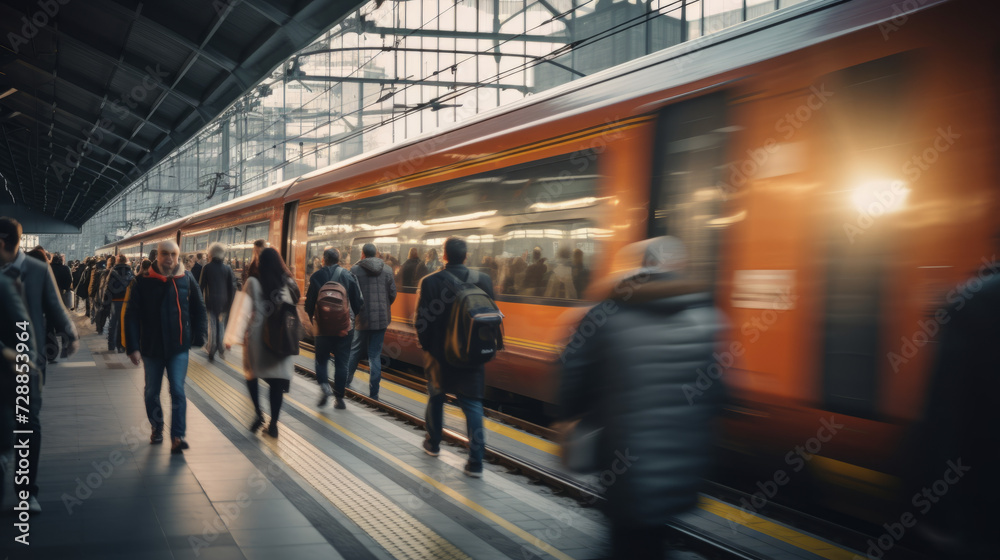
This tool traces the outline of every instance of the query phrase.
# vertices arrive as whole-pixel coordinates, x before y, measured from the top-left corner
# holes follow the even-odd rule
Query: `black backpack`
[[[127,291],[128,287],[135,276],[130,269],[126,269],[125,274],[120,274],[117,270],[113,269],[109,274],[107,286],[107,291],[113,300],[123,298]]]
[[[264,344],[276,355],[285,357],[300,354],[299,342],[304,338],[305,331],[298,316],[296,304],[283,301],[279,301],[270,315],[265,318],[262,332]]]
[[[472,367],[483,364],[493,359],[499,351],[503,349],[503,316],[496,304],[481,288],[472,282],[475,271],[469,271],[469,278],[465,283],[446,270],[442,270],[444,277],[450,284],[456,295],[452,305],[444,347],[446,361],[455,367]]]

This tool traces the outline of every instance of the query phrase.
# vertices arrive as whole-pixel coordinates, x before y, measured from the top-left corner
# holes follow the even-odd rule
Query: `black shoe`
[[[162,428],[157,428],[153,427],[150,439],[150,444],[159,444],[163,442],[163,433]]]
[[[423,442],[423,448],[425,452],[429,455],[433,457],[439,456],[440,452],[439,446],[435,446],[431,445],[429,436],[426,436]]]
[[[474,463],[470,461],[466,465],[463,471],[465,475],[475,478],[482,478],[483,474],[483,468],[481,463]]]
[[[209,354],[208,356],[208,360],[210,363],[214,363],[215,359],[215,357],[213,354]]]
[[[267,431],[268,435],[273,438],[278,438],[278,426],[276,422],[272,421],[269,425]]]
[[[171,453],[178,454],[189,448],[188,444],[183,438],[179,437],[172,437]]]
[[[321,385],[322,394],[317,404],[318,407],[323,407],[327,405],[329,397],[332,395],[332,391],[327,383],[326,385]]]
[[[256,433],[259,428],[263,425],[264,419],[262,415],[258,414],[255,419],[249,427],[249,431],[252,433]]]
[[[339,397],[335,399],[335,403],[334,408],[340,410],[346,409],[346,406],[343,399],[344,398],[339,398]]]

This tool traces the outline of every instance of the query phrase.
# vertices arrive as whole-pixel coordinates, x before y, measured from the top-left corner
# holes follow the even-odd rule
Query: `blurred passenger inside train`
[[[223,260],[226,250],[225,246],[217,242],[209,247],[210,262],[203,267],[200,277],[199,284],[203,294],[208,316],[208,360],[213,363],[216,352],[224,359],[225,350],[223,346],[223,340],[225,329],[224,315],[229,313],[237,290],[235,273]]]
[[[432,248],[427,251],[425,258],[424,265],[428,274],[437,271],[442,267],[442,263],[438,257],[438,253],[436,249]]]
[[[519,294],[522,289],[526,272],[528,266],[523,257],[518,256],[507,260],[501,270],[501,277],[500,281],[501,285],[500,293],[511,295]]]
[[[909,509],[915,506],[926,508],[916,532],[936,550],[935,558],[995,558],[1000,542],[996,529],[1000,524],[1000,511],[994,506],[1000,499],[1000,440],[997,430],[996,413],[1000,384],[1000,357],[996,348],[1000,337],[1000,262],[994,253],[991,259],[983,259],[981,267],[963,286],[948,298],[949,305],[938,310],[934,317],[941,330],[938,336],[939,348],[930,377],[927,405],[914,437],[917,444],[916,463],[903,507]]]
[[[423,276],[426,276],[428,272],[426,265],[419,259],[419,251],[417,247],[410,247],[407,259],[402,265],[400,273],[400,285],[403,287],[416,287]]]
[[[253,242],[253,251],[251,259],[249,263],[244,263],[245,265],[242,270],[241,286],[245,286],[247,279],[252,275],[257,275],[258,260],[261,252],[266,246],[268,242],[264,239],[258,239]]]
[[[586,290],[590,282],[590,270],[584,265],[584,254],[582,250],[578,248],[573,251],[572,258],[572,274],[574,286],[579,298],[583,298]]]
[[[281,355],[272,350],[265,339],[265,328],[271,315],[280,311],[279,302],[294,304],[299,300],[300,293],[290,271],[277,251],[272,248],[264,248],[255,260],[255,265],[243,288],[245,299],[250,305],[238,304],[240,308],[235,310],[226,333],[226,350],[230,349],[234,340],[243,340],[243,366],[250,398],[255,411],[255,418],[249,427],[250,432],[255,432],[263,425],[264,419],[259,402],[259,379],[266,381],[269,388],[270,418],[266,434],[274,438],[278,437],[278,422],[283,400],[283,393],[289,390],[294,368],[294,355]]]
[[[551,271],[547,282],[544,296],[551,298],[561,298],[578,299],[578,294],[573,279],[573,273],[572,264],[570,259],[571,253],[569,247],[564,247],[559,248],[555,265]]]
[[[499,267],[496,261],[492,255],[485,255],[482,259],[482,265],[480,270],[490,276],[491,280],[494,285],[497,285],[499,274]]]
[[[660,237],[628,245],[618,254],[613,270],[628,270],[598,287],[606,302],[589,310],[560,358],[563,364],[559,397],[561,419],[583,419],[580,424],[601,429],[592,462],[603,484],[611,526],[614,559],[665,558],[665,524],[674,517],[696,507],[702,478],[710,469],[717,414],[725,392],[721,382],[715,382],[693,394],[700,371],[705,371],[719,349],[726,322],[722,313],[713,305],[709,287],[689,280],[685,275],[686,249],[676,237]]]
[[[542,255],[542,249],[536,246],[533,250],[531,256],[531,264],[526,267],[523,286],[524,295],[537,296],[543,295],[546,287],[548,267],[546,263],[546,259]]]

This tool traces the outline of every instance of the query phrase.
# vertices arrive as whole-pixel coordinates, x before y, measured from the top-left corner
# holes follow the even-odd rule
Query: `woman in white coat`
[[[253,433],[262,426],[264,419],[259,403],[258,379],[263,379],[269,384],[270,420],[267,432],[271,437],[278,437],[277,423],[283,400],[283,393],[288,391],[294,370],[293,356],[282,356],[272,352],[264,342],[264,326],[266,317],[278,308],[281,302],[296,304],[300,296],[300,292],[281,256],[274,248],[267,248],[261,252],[256,270],[249,277],[232,309],[237,315],[229,323],[225,338],[225,345],[228,350],[234,342],[242,340],[244,345],[243,364],[250,397],[257,416],[249,428]]]

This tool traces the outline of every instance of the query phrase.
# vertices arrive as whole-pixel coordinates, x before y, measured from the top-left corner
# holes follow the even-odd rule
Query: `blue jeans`
[[[208,317],[209,331],[208,354],[210,358],[214,358],[217,351],[220,355],[224,354],[224,347],[222,343],[224,338],[225,328],[225,323],[222,318],[222,313],[215,313],[208,311]]]
[[[469,462],[481,465],[483,461],[485,442],[485,434],[483,426],[483,407],[482,400],[456,395],[459,404],[466,418],[467,432],[469,443]],[[447,396],[443,392],[429,397],[425,415],[426,427],[432,447],[437,447],[442,440],[443,420],[443,406]],[[435,390],[429,385],[427,390],[432,391]]]
[[[188,362],[188,351],[184,351],[169,357],[156,359],[143,357],[143,365],[145,373],[145,387],[144,394],[147,417],[153,428],[162,429],[164,422],[164,418],[159,397],[161,388],[164,369],[166,369],[171,399],[171,409],[172,413],[170,433],[170,437],[184,437],[186,430],[186,400],[184,386]]]
[[[119,348],[123,348],[123,346],[120,342],[121,335],[120,331],[121,327],[120,320],[122,308],[124,304],[124,301],[115,301],[112,303],[111,320],[110,328],[108,334],[108,350],[115,350]]]
[[[320,386],[328,386],[329,381],[328,370],[328,362],[332,354],[334,362],[334,386],[333,393],[336,398],[344,398],[345,389],[351,350],[352,336],[348,335],[343,337],[331,336],[316,336],[315,341],[315,366],[317,377],[317,381]]]
[[[352,343],[351,355],[346,384],[351,385],[361,357],[362,348],[367,348],[365,353],[369,363],[370,375],[369,396],[374,399],[378,398],[381,375],[381,355],[386,329],[379,330],[355,330]]]

